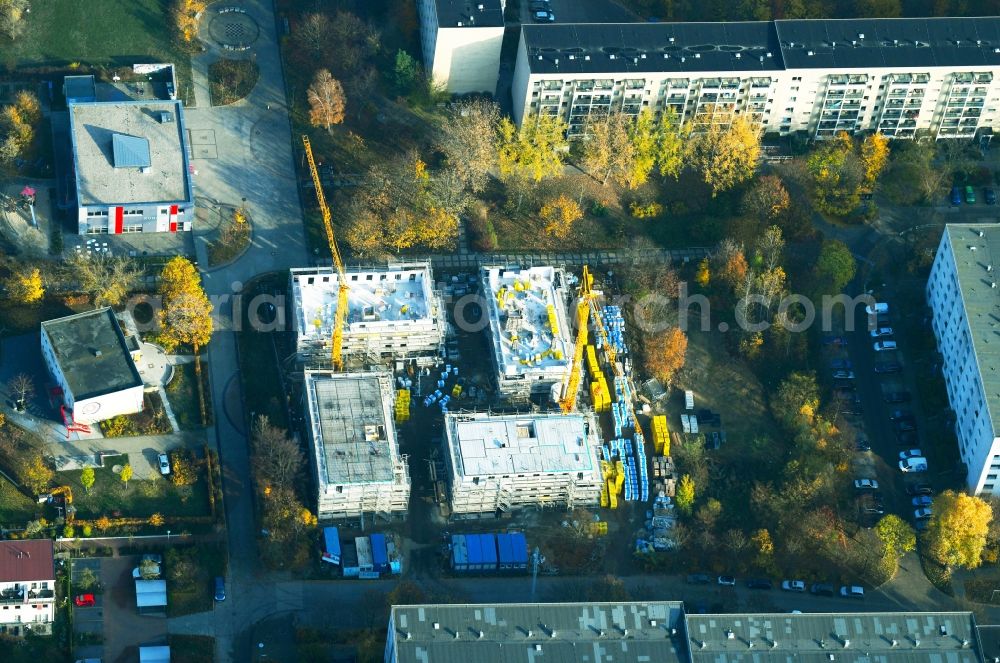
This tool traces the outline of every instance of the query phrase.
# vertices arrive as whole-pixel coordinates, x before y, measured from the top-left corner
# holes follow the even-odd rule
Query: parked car
[[[976,199],[974,187],[968,184],[965,188],[965,202],[968,204],[972,204],[976,203]]]
[[[899,453],[899,459],[903,460],[911,458],[915,458],[922,457],[923,455],[921,450],[917,448],[912,448]]]
[[[852,362],[848,359],[833,359],[830,363],[830,368],[837,370],[848,370],[852,368]]]
[[[926,472],[928,468],[926,457],[912,457],[899,461],[899,469],[905,473],[913,473]]]
[[[903,390],[905,391],[897,391],[889,392],[884,395],[885,402],[892,404],[908,402],[911,400],[911,396],[910,392]]]
[[[950,201],[952,206],[959,206],[962,201],[961,190],[956,186],[951,189],[950,197]]]
[[[708,574],[702,573],[695,573],[687,575],[687,582],[690,584],[697,584],[706,585],[711,583],[712,579]]]
[[[931,506],[933,499],[930,495],[921,495],[912,498],[911,502],[913,506],[918,507],[927,507]]]
[[[864,478],[854,479],[854,485],[855,489],[862,490],[877,490],[879,487],[878,481],[874,479]]]
[[[893,327],[885,326],[875,328],[870,331],[870,336],[873,338],[885,338],[893,336],[894,332],[892,328]]]
[[[550,8],[549,4],[549,0],[532,0],[529,5],[529,10],[533,12],[538,11],[545,11]]]
[[[833,585],[822,583],[813,583],[809,590],[811,594],[829,596],[834,596],[835,590]]]
[[[77,607],[92,607],[96,605],[95,594],[90,593],[78,595],[73,599],[74,603]]]
[[[867,305],[865,310],[868,315],[884,315],[888,314],[889,310],[889,304],[882,302],[877,302],[873,305]]]
[[[859,586],[842,586],[840,589],[840,595],[844,597],[862,599],[864,598],[864,589]]]
[[[873,348],[875,352],[880,352],[896,350],[897,346],[896,342],[891,340],[884,341],[878,341],[873,344]]]
[[[911,432],[916,430],[916,426],[915,421],[907,419],[901,419],[893,422],[894,428],[897,432]]]
[[[914,417],[913,413],[909,410],[901,409],[896,409],[891,411],[890,418],[891,421],[904,420],[912,420]]]
[[[552,11],[548,10],[541,10],[532,12],[532,21],[539,23],[550,23],[555,21],[555,17]]]
[[[751,589],[772,590],[772,584],[770,580],[766,579],[751,579],[746,581],[746,586]]]
[[[161,475],[165,476],[169,475],[171,471],[168,457],[166,453],[158,454],[158,458],[159,470]]]
[[[876,362],[874,366],[874,370],[876,374],[886,374],[897,373],[902,370],[902,365],[898,362],[886,361],[888,362]]]
[[[226,593],[225,589],[224,578],[220,576],[216,576],[214,580],[214,600],[218,602],[224,601],[226,598]]]
[[[917,483],[913,484],[909,484],[906,488],[906,492],[910,495],[930,495],[934,492],[932,488],[929,484],[923,483]]]
[[[838,370],[833,372],[833,377],[836,379],[845,379],[850,380],[855,378],[854,372],[849,370]]]
[[[928,519],[932,516],[932,512],[931,508],[928,507],[924,508],[914,509],[914,517],[917,521]]]
[[[997,201],[997,198],[995,189],[991,187],[986,187],[983,192],[984,194],[984,202],[989,205],[995,205]]]
[[[781,584],[781,588],[783,591],[798,592],[806,592],[806,587],[805,582],[801,580],[784,580]]]
[[[717,577],[717,581],[718,585],[729,586],[736,586],[736,579],[734,576],[726,575],[721,575]]]

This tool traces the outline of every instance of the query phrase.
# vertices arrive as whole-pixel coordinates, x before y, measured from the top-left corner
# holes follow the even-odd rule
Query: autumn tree
[[[95,482],[95,473],[93,468],[88,466],[81,471],[80,482],[88,495]]]
[[[932,506],[933,512],[926,533],[927,544],[930,555],[940,563],[948,567],[977,568],[981,563],[981,557],[986,545],[989,528],[993,515],[990,505],[981,498],[950,490],[946,490],[934,498]]]
[[[713,196],[751,178],[756,170],[761,155],[760,140],[761,130],[749,120],[742,116],[734,118],[728,129],[719,124],[712,124],[706,130],[691,137],[691,161],[695,168],[701,172],[704,182],[711,187]]]
[[[676,487],[674,501],[679,511],[683,514],[689,516],[691,515],[695,498],[696,486],[690,475],[684,474],[681,478]]]
[[[561,195],[543,205],[539,213],[539,217],[544,224],[544,232],[557,238],[564,239],[569,236],[576,221],[583,217],[583,210],[577,202],[564,194]]]
[[[54,471],[48,465],[40,452],[36,451],[23,458],[18,474],[22,482],[29,490],[37,495],[47,491],[48,487],[55,475]]]
[[[25,28],[25,20],[30,11],[29,0],[0,0],[0,34],[1,34],[12,40],[20,36],[23,32]]]
[[[179,35],[182,42],[186,44],[193,44],[197,38],[199,14],[205,10],[206,4],[205,0],[175,0],[172,12],[175,27]]]
[[[273,425],[266,415],[258,415],[253,424],[251,439],[251,462],[256,480],[262,491],[266,492],[269,487],[293,487],[295,478],[302,469],[304,462],[304,456],[298,445],[287,435],[286,431]]]
[[[42,112],[40,103],[35,93],[29,90],[21,89],[15,96],[14,106],[23,122],[31,126],[35,126],[42,120]]]
[[[741,204],[741,210],[743,214],[754,217],[765,222],[773,221],[790,207],[790,197],[782,182],[781,178],[775,175],[765,175],[756,179],[744,195]]]
[[[583,167],[605,186],[614,174],[622,176],[628,169],[634,157],[629,131],[630,118],[623,113],[614,112],[601,116],[593,116],[589,118],[580,141]]]
[[[159,564],[153,559],[146,558],[141,560],[138,567],[141,578],[147,580],[154,579],[159,576],[160,572]],[[150,524],[154,526],[161,526],[163,523],[163,516],[157,513],[150,516]],[[159,522],[154,525],[154,520]]]
[[[667,109],[662,115],[655,132],[655,161],[660,176],[677,178],[683,169],[687,153],[686,141],[689,137],[689,132],[683,129],[680,119],[674,109]]]
[[[40,303],[45,293],[41,272],[37,267],[17,267],[14,272],[5,280],[5,284],[9,300],[15,303],[30,305]]]
[[[820,252],[813,269],[813,277],[817,293],[834,295],[842,292],[849,282],[853,279],[856,272],[856,261],[848,246],[839,240],[825,240],[821,247]]]
[[[310,108],[309,118],[312,126],[323,127],[329,132],[333,125],[343,123],[346,101],[342,85],[327,69],[321,69],[316,72],[312,83],[307,90],[307,96]]]
[[[676,374],[684,365],[685,361],[688,339],[684,332],[678,327],[671,327],[670,329],[660,333],[645,336],[643,341],[645,364],[646,371],[658,379],[665,385],[669,385]]]
[[[710,284],[711,279],[710,262],[708,258],[704,258],[699,262],[695,276],[695,282],[700,286],[704,288]]]
[[[794,429],[804,422],[810,422],[818,412],[820,403],[818,386],[815,374],[811,372],[792,372],[779,385],[775,393],[770,400],[770,408],[776,419],[787,429]]]
[[[539,182],[547,178],[562,174],[564,156],[567,146],[565,138],[566,125],[559,116],[541,115],[535,118],[526,119],[518,129],[508,118],[502,118],[499,124],[498,139],[498,170],[502,180],[517,187],[518,191],[518,209],[523,199],[525,185]]]
[[[863,140],[860,150],[860,159],[863,170],[863,189],[869,192],[873,190],[879,176],[885,169],[888,163],[890,151],[888,137],[880,133],[875,133],[868,136]]]
[[[212,305],[205,294],[197,270],[189,260],[178,255],[170,260],[162,269],[159,291],[161,299],[160,321],[162,329],[159,339],[169,351],[181,344],[191,344],[196,355],[200,347],[206,345],[209,341],[213,330]]]
[[[181,486],[193,485],[197,480],[197,465],[190,449],[181,448],[170,452],[170,472],[169,479],[174,485]]]
[[[122,466],[119,476],[120,479],[124,485],[124,488],[127,490],[129,480],[131,480],[133,473],[133,469],[131,465],[127,463]]]
[[[149,524],[154,527],[162,527],[165,522],[164,516],[160,513],[153,513],[148,520]],[[143,560],[146,561],[151,562],[154,560]],[[155,564],[155,562],[152,563]]]
[[[330,47],[330,35],[333,30],[329,14],[317,12],[304,14],[296,23],[290,36],[295,46],[294,51],[306,57],[313,62],[325,62],[329,59],[328,54]]]
[[[898,18],[902,16],[902,5],[901,0],[855,0],[855,15],[860,18]]]
[[[135,259],[125,256],[113,256],[101,253],[93,255],[88,255],[81,252],[73,254],[67,259],[65,275],[66,281],[72,281],[80,290],[89,296],[94,307],[119,306],[123,304],[129,295],[138,285],[143,271]]]
[[[437,139],[439,147],[445,155],[447,168],[451,169],[458,181],[471,192],[478,193],[484,189],[488,181],[490,172],[496,164],[496,154],[500,116],[499,106],[495,102],[479,99],[471,99],[454,104],[449,111],[447,123],[440,131]]]
[[[859,205],[861,189],[865,175],[865,170],[855,151],[854,140],[845,132],[841,132],[834,138],[825,142],[809,156],[806,167],[811,180],[811,191],[814,205],[818,211],[840,216],[847,216]]]
[[[751,541],[754,546],[756,554],[755,565],[762,569],[770,569],[774,564],[774,557],[775,547],[772,538],[768,529],[763,528],[755,531],[751,537]]]
[[[906,521],[894,514],[889,514],[882,517],[875,526],[875,533],[883,547],[883,556],[881,563],[887,576],[892,578],[898,569],[899,558],[906,553],[913,551],[916,547],[916,534],[914,530]]]
[[[743,246],[730,238],[725,238],[719,245],[713,257],[715,267],[714,271],[718,279],[732,290],[736,291],[744,284],[749,268],[745,255]]]

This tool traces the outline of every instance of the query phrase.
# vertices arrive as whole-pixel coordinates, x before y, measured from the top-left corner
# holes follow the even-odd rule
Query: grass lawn
[[[172,635],[168,636],[168,643],[171,649],[171,654],[174,659],[188,663],[212,663],[216,660],[214,656],[215,646],[214,638],[206,636]]]
[[[22,493],[9,481],[0,475],[0,525],[15,527],[33,519],[38,511],[37,504]]]
[[[81,471],[77,470],[57,473],[57,480],[70,486],[73,490],[74,504],[77,508],[77,519],[96,519],[103,515],[110,516],[116,512],[129,517],[148,517],[156,512],[168,516],[194,516],[209,515],[209,509],[207,492],[208,486],[203,473],[199,474],[198,482],[190,486],[178,487],[162,477],[146,480],[130,479],[127,489],[118,476],[111,469],[116,465],[123,465],[128,462],[128,457],[124,455],[105,459],[105,467],[95,469],[95,483],[88,495],[79,480]]]
[[[13,304],[9,302],[0,304],[0,336],[15,336],[31,332],[37,332],[41,321],[73,314],[79,312],[67,307],[62,300],[54,298],[45,298],[40,305],[30,306]],[[86,310],[86,306],[80,310]]]
[[[59,646],[59,638],[55,636],[38,636],[32,635],[25,638],[6,638],[0,639],[0,659],[6,663],[35,663],[53,661],[63,661],[67,660],[68,653]]]
[[[201,422],[195,368],[193,363],[175,365],[175,373],[173,378],[166,388],[167,395],[179,426],[184,430],[194,430],[204,428]],[[206,399],[206,415],[210,425],[212,422],[212,404],[207,385],[207,376],[204,370],[202,376]],[[205,366],[203,357],[203,369]]]
[[[168,550],[165,562],[167,571],[168,593],[168,615],[172,617],[208,611],[212,609],[214,602],[214,577],[225,575],[227,554],[224,544],[203,544],[196,547],[181,547]],[[174,577],[173,573],[180,573],[179,569],[184,569],[183,578]]]

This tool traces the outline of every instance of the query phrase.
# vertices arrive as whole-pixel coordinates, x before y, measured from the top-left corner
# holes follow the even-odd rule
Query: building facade
[[[42,322],[40,335],[42,355],[56,387],[52,395],[66,407],[66,419],[79,423],[90,424],[117,416],[142,412],[144,384],[136,367],[136,350],[123,333],[117,318],[110,307]]]
[[[310,448],[310,465],[318,491],[316,516],[322,521],[377,517],[388,520],[406,517],[410,492],[410,480],[406,456],[400,454],[393,416],[394,396],[392,375],[388,372],[352,373],[335,373],[306,370],[304,374],[304,404]]]
[[[195,207],[183,106],[180,101],[146,101],[69,103],[70,130],[77,205],[78,233],[83,234],[110,234],[190,231],[193,226]]]
[[[588,117],[617,111],[634,116],[645,110],[659,116],[672,111],[679,122],[701,130],[712,124],[727,124],[737,115],[749,116],[764,132],[785,135],[801,131],[815,140],[829,138],[840,132],[881,132],[889,137],[911,139],[921,132],[941,138],[971,138],[989,133],[997,125],[1000,100],[1000,18],[800,20],[733,23],[672,23],[523,25],[512,86],[514,116],[518,124],[537,114],[558,115],[568,122],[570,135],[582,132]]]
[[[434,82],[453,94],[480,93],[495,94],[499,70],[501,49],[504,32],[504,0],[418,0],[421,40],[425,70],[431,74]]]
[[[390,265],[387,269],[349,271],[348,311],[345,324],[342,353],[345,361],[371,365],[411,359],[422,365],[432,363],[443,354],[445,328],[444,309],[440,294],[435,288],[430,263]],[[301,361],[308,366],[329,366],[331,359],[331,343],[339,290],[339,274],[332,268],[303,268],[290,270],[290,286],[297,352]]]
[[[955,428],[961,458],[968,470],[967,485],[972,494],[1000,494],[1000,379],[995,370],[1000,363],[1000,344],[996,343],[996,326],[1000,316],[1000,295],[996,269],[1000,267],[1000,229],[991,224],[949,224],[945,228],[926,287],[927,301],[933,313],[932,326],[942,360],[942,370],[951,407],[956,419]]]
[[[601,442],[599,428],[592,414],[491,415],[487,413],[450,413],[445,415],[444,442],[450,480],[452,514],[493,514],[518,508],[558,506],[569,508],[599,504],[602,476],[598,459]]]
[[[53,562],[53,542],[45,538],[13,541],[0,541],[0,624],[6,627],[9,633],[13,627],[22,626],[36,634],[50,634],[55,610],[55,574]]]

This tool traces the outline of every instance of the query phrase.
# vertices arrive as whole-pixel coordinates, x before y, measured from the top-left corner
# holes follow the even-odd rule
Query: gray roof
[[[395,632],[396,662],[401,663],[523,663],[543,661],[547,663],[606,663],[648,661],[659,663],[679,663],[685,659],[681,625],[682,602],[614,603],[439,605],[393,606],[390,623]]]
[[[115,133],[112,137],[113,163],[114,168],[139,168],[151,166],[149,141],[144,138]]]
[[[885,663],[974,663],[981,660],[973,615],[969,612],[921,613],[766,614],[686,615],[687,633],[692,663],[761,663],[790,661],[824,663],[832,659],[840,662],[867,663],[878,661]]]
[[[173,203],[193,201],[188,163],[182,105],[180,101],[138,101],[130,102],[70,103],[69,108],[78,200],[81,206],[150,203]],[[118,156],[125,156],[127,151],[140,158],[119,163]],[[161,122],[162,112],[168,112],[173,121]],[[148,160],[148,169],[130,168],[133,164],[140,165]],[[145,151],[140,145],[141,140],[146,142]]]
[[[105,308],[47,321],[41,323],[41,328],[48,336],[60,368],[77,402],[101,395],[143,385],[142,381],[132,359],[123,333],[112,309]]]
[[[305,376],[310,421],[319,469],[320,480],[328,484],[359,484],[377,482],[391,482],[393,478],[393,460],[399,455],[392,413],[394,391],[391,375],[387,373],[332,374],[327,372],[306,371]]]
[[[711,71],[773,71],[783,69],[781,54],[773,22],[727,22],[723,23],[647,23],[522,25],[522,32],[531,71],[535,73],[614,73],[675,72],[680,73]]]
[[[500,27],[504,26],[503,13],[500,0],[436,0],[437,13],[439,27],[458,27],[459,22],[464,27]]]
[[[986,267],[1000,268],[1000,228],[993,224],[948,224],[944,232],[948,234],[963,302],[986,400],[994,432],[1000,430],[1000,376],[996,369],[1000,364],[1000,334],[996,327],[1000,317],[1000,288],[992,288],[991,283],[997,282],[996,271],[987,272]]]
[[[811,68],[836,69],[884,67],[994,67],[1000,63],[1000,17],[968,17],[962,18],[839,19],[809,20],[780,20],[775,22],[785,64],[789,68]]]
[[[64,77],[64,93],[67,99],[96,99],[96,90],[95,77],[92,75],[74,75]]]

